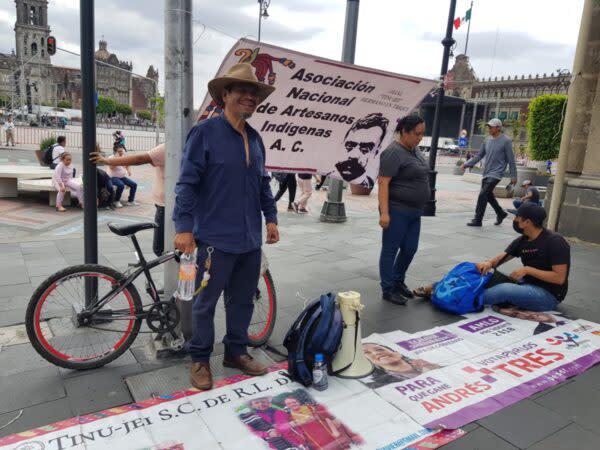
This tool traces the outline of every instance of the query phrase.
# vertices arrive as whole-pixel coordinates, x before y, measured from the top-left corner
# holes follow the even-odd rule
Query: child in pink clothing
[[[79,205],[83,208],[82,183],[73,177],[74,168],[72,166],[72,157],[70,153],[65,152],[60,155],[60,163],[55,167],[53,178],[53,185],[57,191],[56,206],[57,211],[62,212],[67,210],[62,206],[67,186],[73,195],[79,200]]]

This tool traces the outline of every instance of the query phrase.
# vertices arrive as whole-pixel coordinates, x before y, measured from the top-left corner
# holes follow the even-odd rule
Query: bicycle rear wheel
[[[40,355],[50,362],[61,367],[72,369],[89,369],[102,366],[114,360],[127,350],[138,334],[141,324],[141,319],[135,316],[143,311],[139,294],[133,284],[123,289],[94,315],[85,318],[85,294],[86,282],[96,290],[91,304],[108,294],[123,276],[120,272],[108,267],[92,264],[86,264],[69,267],[56,273],[44,281],[32,295],[26,313],[26,327],[28,336],[33,346]]]
[[[272,277],[268,269],[261,275],[254,299],[254,311],[248,331],[249,346],[258,347],[263,345],[267,342],[271,335],[275,325],[277,305],[275,288]]]

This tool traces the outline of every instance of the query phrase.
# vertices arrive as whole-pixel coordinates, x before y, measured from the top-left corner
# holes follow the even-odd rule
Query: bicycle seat
[[[153,222],[149,222],[145,223],[126,224],[118,223],[108,223],[108,228],[114,233],[120,236],[126,236],[134,234],[139,231],[149,229],[158,228],[157,224]]]

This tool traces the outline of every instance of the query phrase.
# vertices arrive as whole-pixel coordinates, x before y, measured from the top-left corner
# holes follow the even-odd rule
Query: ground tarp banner
[[[479,419],[580,373],[600,362],[600,325],[583,320],[569,320],[557,314],[522,311],[509,308],[496,311],[487,310],[456,323],[411,335],[399,332],[371,336],[362,342],[367,356],[379,366],[374,373],[363,381],[381,396],[401,409],[423,426],[431,428],[456,428]]]
[[[274,86],[276,90],[259,107],[249,122],[262,136],[266,150],[267,170],[326,174],[356,184],[372,187],[377,176],[380,153],[391,140],[398,119],[410,113],[435,86],[434,81],[342,63],[242,38],[233,47],[225,58],[216,76],[223,76],[235,63],[246,62],[251,64],[259,81]],[[222,112],[208,93],[202,105],[200,120]]]
[[[414,448],[436,448],[461,436],[463,431],[437,432],[424,428],[358,381],[331,379],[329,389],[322,393],[291,382],[284,371],[276,370],[267,375],[253,378],[236,377],[230,381],[238,381],[204,392],[186,391],[136,404],[119,407],[46,426],[0,439],[0,449],[38,450],[95,449],[161,450],[210,449],[244,450],[251,449],[299,450],[388,449],[403,448],[410,444]]]

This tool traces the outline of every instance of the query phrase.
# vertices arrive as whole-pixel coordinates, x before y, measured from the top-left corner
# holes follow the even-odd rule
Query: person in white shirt
[[[14,135],[14,131],[15,125],[13,121],[12,116],[9,115],[3,127],[6,137],[6,146],[8,146],[10,141],[11,142],[13,147],[15,146]]]
[[[55,169],[58,164],[59,164],[60,160],[60,156],[65,152],[66,140],[66,136],[57,136],[57,144],[53,147],[52,156],[52,162],[50,165],[50,169]]]
[[[137,188],[137,183],[130,179],[131,173],[129,166],[117,165],[109,165],[109,173],[113,184],[116,188],[116,192],[114,206],[118,208],[122,207],[123,205],[120,200],[125,187],[125,186],[129,186],[129,193],[127,205],[134,206],[139,205],[135,200],[135,196]],[[108,158],[119,157],[123,157],[125,150],[123,144],[116,143],[113,151],[114,155]]]

